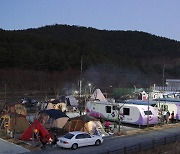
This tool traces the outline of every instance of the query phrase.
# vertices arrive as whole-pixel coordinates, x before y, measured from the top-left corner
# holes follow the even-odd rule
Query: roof
[[[180,79],[166,79],[166,82],[180,82]]]
[[[132,99],[128,99],[130,100],[125,100],[125,104],[130,104],[143,105],[149,105],[147,104],[152,105],[153,105],[157,103],[158,102],[152,101],[148,100],[150,101],[146,100],[140,100]]]
[[[50,116],[51,118],[56,119],[64,117],[68,117],[65,112],[61,112],[60,110],[51,109],[49,110],[44,110],[40,112],[43,113],[44,113]]]

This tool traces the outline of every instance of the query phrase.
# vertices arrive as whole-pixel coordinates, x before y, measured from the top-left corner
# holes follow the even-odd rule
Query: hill
[[[83,75],[87,80],[99,84],[100,87],[106,83],[108,85],[131,86],[135,84],[139,84],[143,86],[146,86],[153,83],[162,83],[162,76],[163,66],[165,69],[165,77],[170,78],[179,78],[180,70],[180,42],[157,36],[143,32],[133,31],[110,31],[76,26],[60,25],[54,25],[37,28],[38,29],[31,29],[11,31],[0,30],[0,70],[10,70],[6,74],[12,74],[12,70],[17,70],[24,74],[24,71],[29,71],[29,75],[33,72],[50,73],[62,73],[66,72],[66,77],[70,75],[71,77],[67,81],[78,79],[81,66],[81,58],[83,62]],[[3,81],[7,79],[1,77]]]

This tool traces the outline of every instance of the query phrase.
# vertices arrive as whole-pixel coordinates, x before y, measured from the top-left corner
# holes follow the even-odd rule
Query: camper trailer
[[[180,101],[179,99],[167,98],[160,98],[158,99],[154,99],[153,101],[149,101],[135,100],[131,99],[129,100],[125,100],[125,103],[130,104],[144,105],[148,105],[154,107],[154,109],[157,113],[158,111],[159,116],[165,115],[167,112],[168,110],[171,114],[174,110],[175,117],[174,118],[178,120],[180,120]]]
[[[119,122],[119,120],[124,123],[136,124],[137,125],[157,124],[158,122],[158,114],[156,110],[152,106],[142,105],[133,104],[129,104],[125,102],[118,103],[112,102],[108,102],[101,92],[100,89],[97,89],[91,97],[91,101],[88,101],[85,106],[86,112],[89,116],[92,116],[97,118],[101,118],[106,120],[115,121]]]
[[[149,110],[147,105],[126,104],[122,103],[114,103],[98,101],[90,101],[86,103],[86,110],[87,114],[94,117],[112,121],[117,121],[121,120],[121,122],[126,123],[138,125],[157,124],[158,122],[158,115],[154,108],[151,106],[149,106]]]

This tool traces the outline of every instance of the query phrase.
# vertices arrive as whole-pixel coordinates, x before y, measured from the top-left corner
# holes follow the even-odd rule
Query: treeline
[[[139,81],[139,84],[145,85],[144,79],[148,80],[148,84],[152,82],[157,82],[161,83],[163,66],[165,67],[166,77],[173,78],[179,78],[180,70],[180,64],[179,60],[180,54],[180,42],[142,32],[134,31],[115,31],[99,30],[92,28],[88,28],[76,26],[60,25],[52,25],[34,29],[10,31],[0,30],[0,70],[14,69],[30,71],[55,72],[63,73],[69,70],[76,72],[81,69],[81,58],[83,63],[83,74],[86,79],[104,85],[104,82],[107,81],[109,86],[113,81],[115,85],[131,86]],[[98,76],[95,80],[92,74]],[[124,82],[117,80],[122,78]],[[76,76],[78,79],[79,71]],[[103,75],[106,77],[98,77]]]

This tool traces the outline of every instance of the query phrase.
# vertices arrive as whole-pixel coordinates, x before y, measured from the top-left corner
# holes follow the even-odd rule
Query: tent
[[[66,123],[67,122],[69,118],[66,114],[65,112],[61,112],[60,110],[50,109],[52,110],[45,110],[40,112],[38,116],[40,118],[38,118],[44,126],[44,127],[48,129],[53,128],[63,128]]]
[[[65,125],[64,128],[67,132],[74,131],[82,131],[87,132],[91,134],[94,134],[96,130],[97,131],[99,132],[97,133],[103,136],[108,135],[105,131],[101,123],[98,119],[91,117],[87,115],[83,115],[81,116],[72,118],[71,117]]]
[[[1,124],[0,124],[2,129],[6,128],[8,134],[11,134],[12,137],[14,133],[23,133],[30,125],[28,121],[25,116],[15,113],[8,113],[10,114],[6,114],[2,116],[1,117]],[[7,127],[4,126],[7,124]]]
[[[105,101],[107,102],[107,100],[104,96],[100,89],[96,89],[92,95],[90,99],[90,100],[94,100]]]
[[[53,102],[48,102],[47,105],[46,110],[54,109],[59,110],[63,112],[67,111],[66,104],[62,102],[52,101]]]
[[[74,96],[70,95],[65,97],[66,98],[66,102],[67,106],[72,106],[77,107],[78,106],[78,102],[75,98]]]
[[[37,129],[41,138],[43,139],[47,139],[47,141],[51,138],[52,138],[51,134],[47,131],[39,121],[40,120],[35,119],[33,123],[32,122],[31,126],[28,127],[25,131],[20,137],[21,140],[27,140],[25,141],[32,140],[34,134],[34,130]]]
[[[6,114],[11,113],[15,113],[20,114],[26,116],[27,115],[27,111],[24,105],[17,103],[18,104],[8,105],[4,105],[2,111],[2,113]]]

